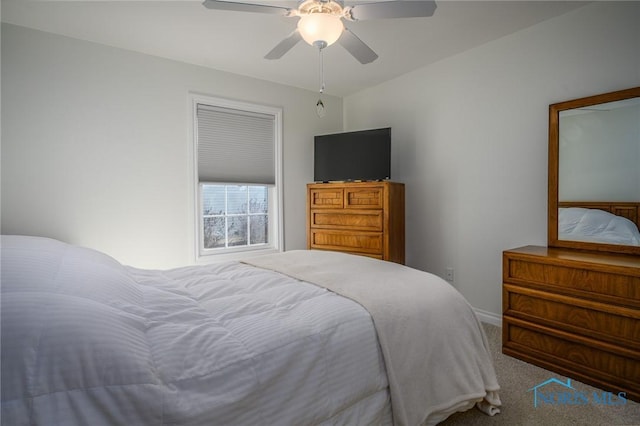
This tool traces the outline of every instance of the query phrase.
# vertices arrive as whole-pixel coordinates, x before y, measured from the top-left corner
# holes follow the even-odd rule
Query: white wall
[[[344,104],[346,130],[392,126],[392,179],[406,183],[407,207],[407,264],[444,276],[445,267],[455,267],[455,284],[475,308],[499,315],[501,311],[501,252],[506,249],[529,244],[545,245],[547,229],[547,182],[548,104],[640,85],[640,2],[602,3],[592,4],[346,98]],[[440,40],[425,40],[425,49]]]
[[[313,135],[342,130],[342,103],[340,98],[326,96],[327,116],[320,120],[315,113],[317,93],[50,34],[11,25],[2,24],[2,233],[48,236],[107,252],[122,262],[140,267],[167,268],[193,262],[194,226],[191,144],[189,137],[190,118],[188,94],[192,92],[282,107],[284,124],[284,159],[285,249],[305,248],[305,183],[312,181]]]

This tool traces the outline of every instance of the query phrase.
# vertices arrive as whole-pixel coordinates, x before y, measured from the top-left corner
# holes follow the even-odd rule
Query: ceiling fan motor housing
[[[302,0],[298,8],[298,14],[302,15],[306,14],[315,13],[326,13],[334,15],[341,16],[343,12],[343,2],[334,0]]]

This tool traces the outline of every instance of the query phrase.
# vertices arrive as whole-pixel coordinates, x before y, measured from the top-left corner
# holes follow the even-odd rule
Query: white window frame
[[[206,263],[243,258],[251,256],[283,251],[284,239],[283,210],[282,163],[282,147],[283,143],[282,130],[282,108],[233,100],[211,96],[191,93],[189,97],[190,103],[191,139],[192,157],[195,218],[194,234],[195,238],[195,263]],[[271,115],[274,117],[275,185],[254,184],[269,187],[269,243],[262,245],[206,249],[203,245],[203,232],[204,222],[203,215],[202,184],[241,185],[243,183],[231,182],[200,182],[198,171],[198,147],[197,108],[198,104],[202,104],[231,109]],[[247,187],[252,183],[246,183]]]

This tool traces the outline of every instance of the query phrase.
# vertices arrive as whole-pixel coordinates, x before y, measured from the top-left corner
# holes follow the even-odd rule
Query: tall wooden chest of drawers
[[[640,257],[631,255],[600,253],[558,248],[529,246],[503,252],[503,353],[615,393],[626,392],[627,398],[640,401]]]
[[[405,205],[404,184],[384,181],[380,182],[317,183],[307,184],[307,247],[311,249],[331,250],[363,255],[404,264],[405,258]]]

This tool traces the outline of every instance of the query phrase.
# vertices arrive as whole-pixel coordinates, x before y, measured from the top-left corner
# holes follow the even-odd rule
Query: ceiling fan
[[[432,16],[436,8],[435,0],[402,0],[374,2],[349,6],[344,6],[344,0],[299,0],[298,8],[289,8],[278,6],[260,4],[244,3],[226,0],[205,0],[203,4],[206,8],[213,9],[274,14],[290,17],[299,17],[297,29],[278,44],[264,57],[268,59],[279,59],[292,48],[302,39],[321,50],[337,41],[341,45],[363,65],[372,62],[378,58],[377,54],[344,25],[342,20],[355,21],[392,18],[425,17]]]

